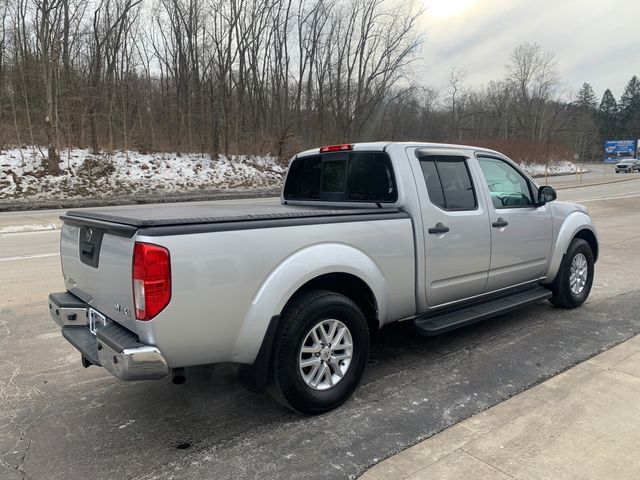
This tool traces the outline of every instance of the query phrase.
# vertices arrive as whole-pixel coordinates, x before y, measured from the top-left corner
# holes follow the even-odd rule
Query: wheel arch
[[[599,248],[597,234],[590,217],[585,213],[577,211],[570,214],[564,221],[561,226],[555,241],[547,271],[545,283],[550,283],[554,281],[567,250],[574,238],[580,238],[585,240],[591,247],[594,256],[594,260],[598,260]]]
[[[573,238],[579,238],[584,240],[588,243],[591,248],[594,258],[594,262],[598,262],[597,261],[599,253],[599,247],[598,243],[597,238],[593,231],[585,228],[577,232]]]
[[[378,317],[378,304],[374,293],[370,286],[358,276],[351,273],[337,272],[332,273],[323,274],[308,281],[297,290],[291,297],[286,305],[287,305],[299,295],[307,291],[317,289],[322,290],[326,290],[341,294],[355,302],[362,311],[365,316],[371,337],[376,335],[380,325]]]
[[[280,315],[287,303],[299,292],[309,288],[320,288],[344,294],[358,304],[368,318],[373,318],[381,326],[387,318],[387,287],[384,275],[373,259],[360,250],[350,245],[334,243],[312,245],[297,252],[282,260],[270,273],[256,292],[241,325],[235,344],[232,361],[245,364],[253,363],[267,331],[271,318]]]

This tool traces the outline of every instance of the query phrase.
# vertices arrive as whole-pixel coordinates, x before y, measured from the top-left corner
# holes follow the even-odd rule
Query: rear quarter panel
[[[411,220],[407,218],[257,229],[157,237],[139,237],[135,239],[168,247],[172,261],[172,299],[168,307],[150,322],[138,322],[137,330],[142,340],[158,346],[173,367],[222,362],[250,363],[254,360],[271,317],[278,314],[294,292],[307,281],[325,273],[342,272],[354,274],[368,283],[377,297],[380,324],[414,315],[415,311],[415,292],[414,245]]]

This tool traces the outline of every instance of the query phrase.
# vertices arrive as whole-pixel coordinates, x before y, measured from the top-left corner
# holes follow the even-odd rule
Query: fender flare
[[[378,312],[378,320],[382,325],[387,315],[386,281],[380,269],[372,259],[360,250],[352,246],[338,243],[325,243],[310,246],[296,252],[286,258],[276,266],[258,289],[245,316],[233,349],[232,361],[249,365],[254,362],[263,342],[272,319],[279,316],[285,305],[298,290],[310,281],[322,275],[333,273],[344,273],[356,276],[368,285],[372,292],[376,301]]]
[[[587,230],[591,232],[597,240],[597,234],[590,217],[585,213],[577,211],[568,215],[563,222],[554,244],[551,259],[547,270],[545,283],[553,283],[558,272],[564,256],[566,253],[571,242],[581,230]]]

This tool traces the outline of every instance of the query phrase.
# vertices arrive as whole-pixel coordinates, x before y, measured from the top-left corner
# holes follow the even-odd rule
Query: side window
[[[429,196],[431,202],[444,210],[474,210],[477,206],[476,197],[466,161],[463,157],[447,156],[427,156],[419,158]]]
[[[529,183],[524,176],[508,163],[499,159],[488,157],[477,157],[488,186],[493,205],[497,209],[528,206],[532,206],[533,204]]]

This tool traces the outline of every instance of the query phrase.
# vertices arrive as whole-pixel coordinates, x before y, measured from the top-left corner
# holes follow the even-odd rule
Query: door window
[[[495,158],[485,157],[477,157],[488,186],[493,205],[497,209],[533,206],[532,196],[529,183],[523,175],[511,165],[504,161]]]
[[[420,158],[420,163],[425,180],[430,200],[435,205],[445,210],[474,210],[477,206],[475,193],[465,158],[454,156],[425,156]]]

